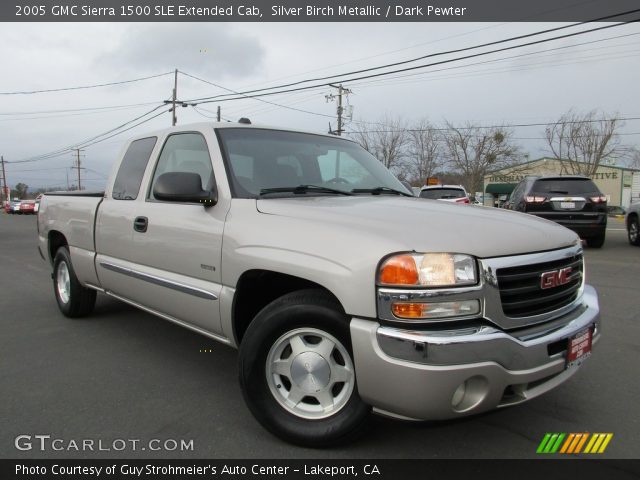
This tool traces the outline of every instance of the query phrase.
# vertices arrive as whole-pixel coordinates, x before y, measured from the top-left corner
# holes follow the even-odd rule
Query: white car
[[[454,203],[469,204],[470,200],[464,187],[460,185],[431,185],[422,187],[419,196],[420,198],[435,199]]]

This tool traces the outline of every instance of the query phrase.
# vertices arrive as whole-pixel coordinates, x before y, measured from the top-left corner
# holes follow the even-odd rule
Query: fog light
[[[453,397],[452,398],[452,405],[454,409],[457,409],[460,404],[464,398],[465,393],[466,389],[466,382],[462,382],[458,387],[454,393]]]
[[[456,412],[460,413],[472,410],[480,405],[487,396],[489,389],[489,382],[484,376],[473,376],[461,383],[454,392],[452,398],[451,403],[452,409]]]
[[[434,302],[424,303],[402,302],[396,302],[392,304],[392,312],[397,318],[416,319],[432,319],[449,318],[453,317],[475,315],[480,313],[480,302],[477,300],[469,300],[450,302]]]

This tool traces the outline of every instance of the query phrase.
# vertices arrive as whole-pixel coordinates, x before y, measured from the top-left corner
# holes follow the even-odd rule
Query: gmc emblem
[[[553,271],[545,272],[541,274],[541,283],[540,285],[541,289],[547,289],[552,288],[566,284],[571,280],[572,267],[568,267]]]

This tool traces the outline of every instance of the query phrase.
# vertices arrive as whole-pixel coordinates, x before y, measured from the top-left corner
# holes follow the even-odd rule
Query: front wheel
[[[636,246],[640,246],[640,228],[638,218],[635,216],[629,219],[628,227],[628,239],[630,244]]]
[[[65,316],[73,318],[85,316],[89,314],[93,309],[96,301],[96,291],[82,286],[76,276],[71,261],[69,251],[67,247],[62,247],[57,250],[54,260],[53,275],[53,284],[56,300],[61,311]]]
[[[259,313],[249,327],[240,347],[240,382],[246,403],[257,420],[270,432],[287,441],[301,445],[319,447],[346,441],[356,436],[364,426],[370,409],[358,396],[350,339],[348,319],[333,298],[319,290],[305,290],[288,294],[272,302]]]

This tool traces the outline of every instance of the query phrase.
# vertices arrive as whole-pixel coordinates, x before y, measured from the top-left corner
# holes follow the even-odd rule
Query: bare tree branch
[[[402,161],[405,155],[405,149],[407,141],[406,123],[400,118],[393,118],[387,114],[381,119],[379,123],[384,126],[382,129],[376,130],[352,132],[350,135],[355,141],[377,158],[389,169],[397,169],[402,166]]]
[[[622,126],[620,122],[615,116],[609,117],[594,110],[584,114],[580,114],[570,110],[561,116],[557,122],[547,126],[545,130],[546,139],[551,152],[561,163],[561,173],[567,174],[591,176],[595,174],[601,164],[609,160],[616,160],[622,156],[617,130]]]
[[[490,171],[510,167],[518,164],[522,158],[519,147],[512,142],[512,132],[502,127],[497,127],[489,129],[481,128],[472,124],[468,124],[463,128],[454,127],[451,123],[445,122],[448,129],[444,135],[445,145],[445,155],[451,168],[460,172],[465,180],[463,184],[469,193],[481,190],[485,175]]]
[[[443,163],[442,135],[438,129],[425,119],[422,119],[408,131],[406,165],[411,183],[419,185],[425,185],[427,180]]]

